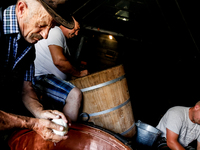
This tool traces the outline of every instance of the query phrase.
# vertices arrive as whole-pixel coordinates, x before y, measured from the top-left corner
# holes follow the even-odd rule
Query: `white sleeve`
[[[166,115],[167,115],[166,128],[167,128],[177,134],[179,134],[180,131],[182,126],[183,120],[182,114],[177,110],[176,109],[172,109],[168,111]]]
[[[47,44],[48,46],[51,45],[56,45],[61,47],[64,48],[64,36],[61,29],[57,26],[55,26],[55,27],[50,29],[47,40]]]

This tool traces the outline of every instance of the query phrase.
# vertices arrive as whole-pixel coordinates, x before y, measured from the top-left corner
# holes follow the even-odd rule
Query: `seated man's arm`
[[[172,150],[185,150],[185,149],[178,141],[178,137],[180,136],[167,128],[166,131],[167,129],[166,133],[167,143],[168,147]]]
[[[197,150],[200,150],[200,142],[197,141]]]
[[[32,86],[32,82],[28,81],[24,81],[23,88],[22,96],[22,100],[27,109],[35,116],[42,119],[17,116],[13,119],[12,119],[10,123],[13,122],[14,123],[16,119],[18,121],[16,122],[22,123],[21,128],[27,128],[31,129],[35,131],[39,134],[46,140],[50,140],[53,142],[58,142],[67,138],[67,136],[62,136],[56,135],[52,132],[52,128],[53,129],[60,131],[63,131],[64,129],[65,128],[61,126],[54,123],[50,120],[48,119],[60,118],[60,117],[67,122],[66,118],[63,113],[60,112],[56,110],[43,110],[43,106],[39,102],[36,94]],[[16,126],[16,125],[17,124],[13,125]],[[19,121],[18,119],[19,117]]]
[[[49,50],[50,50],[54,65],[62,72],[66,74],[68,74],[68,73],[72,75],[73,76],[78,77],[82,77],[88,74],[88,71],[87,70],[79,71],[74,68],[64,55],[63,52],[63,48],[59,46],[55,45],[49,45]]]
[[[22,100],[27,109],[37,118],[49,119],[53,119],[60,118],[60,117],[67,122],[66,118],[64,114],[56,110],[45,110],[43,109],[43,105],[39,102],[38,98],[32,86],[32,82],[28,81],[24,81],[23,88],[22,96]]]

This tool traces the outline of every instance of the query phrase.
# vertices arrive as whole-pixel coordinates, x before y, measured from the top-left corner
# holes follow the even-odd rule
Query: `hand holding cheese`
[[[54,119],[51,121],[57,124],[61,125],[65,128],[64,129],[63,131],[58,131],[53,129],[53,132],[58,135],[64,136],[68,131],[68,126],[66,122],[62,119]]]

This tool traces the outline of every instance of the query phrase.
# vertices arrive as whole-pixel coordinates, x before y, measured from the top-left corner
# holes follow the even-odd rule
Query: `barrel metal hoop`
[[[135,123],[133,123],[131,127],[125,131],[121,133],[121,135],[125,135],[131,131],[135,125]]]
[[[125,75],[123,75],[119,77],[110,81],[105,82],[97,85],[85,88],[81,89],[82,92],[90,91],[95,89],[100,88],[104,86],[106,86],[110,84],[114,83],[123,79],[124,77],[125,79]]]
[[[89,114],[88,114],[90,117],[95,116],[101,115],[107,113],[108,113],[115,110],[120,108],[127,104],[130,100],[130,97],[128,100],[121,104],[117,106],[103,111],[95,113]],[[88,116],[84,114],[83,113],[82,117],[88,117]]]

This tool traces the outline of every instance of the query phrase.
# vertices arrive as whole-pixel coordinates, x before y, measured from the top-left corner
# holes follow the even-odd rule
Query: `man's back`
[[[189,115],[189,107],[176,106],[169,109],[162,118],[157,126],[157,128],[161,130],[163,133],[161,136],[166,138],[166,129],[168,129],[175,133],[179,135],[179,140],[178,138],[179,143],[185,147],[191,142],[194,140],[198,139],[200,142],[200,125],[194,123],[190,120]]]
[[[65,74],[62,72],[54,65],[50,51],[48,46],[51,45],[55,45],[59,46],[63,48],[63,54],[65,54],[67,53],[66,49],[67,49],[66,41],[64,36],[60,28],[56,26],[50,30],[49,34],[48,39],[44,39],[40,41],[36,44],[35,43],[36,55],[37,56],[35,60],[35,76],[38,76],[48,74],[53,74],[58,77],[62,79],[66,79],[66,74]]]

